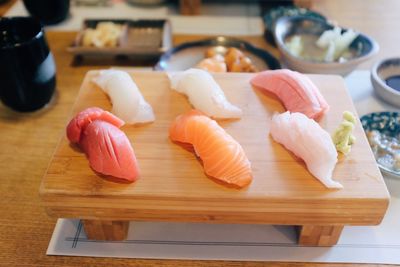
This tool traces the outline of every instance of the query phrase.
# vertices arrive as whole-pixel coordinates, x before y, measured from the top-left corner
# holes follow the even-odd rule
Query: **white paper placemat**
[[[103,242],[87,240],[82,225],[79,220],[59,219],[48,248],[47,255],[60,255],[106,257],[170,259],[223,260],[268,261],[325,262],[375,263],[382,264],[400,264],[400,180],[385,178],[386,183],[391,195],[391,201],[388,212],[380,226],[362,227],[354,226],[345,228],[337,245],[333,247],[304,247],[296,245],[296,235],[293,227],[287,226],[207,224],[197,223],[179,223],[131,222],[127,241],[117,242]],[[363,115],[372,111],[395,110],[395,108],[384,103],[374,95],[368,71],[357,71],[346,78],[346,82],[359,114]]]

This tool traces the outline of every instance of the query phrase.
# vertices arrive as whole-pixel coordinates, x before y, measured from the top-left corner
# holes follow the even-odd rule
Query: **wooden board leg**
[[[119,241],[126,239],[129,227],[129,221],[111,221],[89,220],[82,220],[83,225],[88,239],[95,240]]]
[[[300,226],[298,244],[306,246],[331,246],[336,245],[338,241],[344,226],[320,226],[308,225]]]

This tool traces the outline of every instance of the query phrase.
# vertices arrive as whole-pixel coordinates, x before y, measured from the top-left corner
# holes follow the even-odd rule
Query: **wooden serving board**
[[[354,134],[357,140],[348,156],[340,155],[332,177],[344,185],[342,190],[329,190],[308,172],[304,163],[271,138],[269,134],[269,122],[273,113],[285,111],[279,100],[251,87],[249,80],[255,74],[217,74],[213,75],[231,102],[243,110],[243,119],[219,121],[220,125],[241,144],[252,165],[253,181],[249,186],[243,189],[230,188],[216,182],[205,175],[201,163],[193,153],[170,141],[168,134],[168,128],[175,117],[189,110],[191,106],[186,97],[170,89],[168,77],[162,72],[131,72],[144,97],[153,107],[156,117],[156,122],[143,125],[126,125],[121,128],[131,141],[141,170],[141,179],[131,184],[116,183],[96,175],[90,167],[84,153],[72,146],[63,134],[43,181],[40,190],[42,202],[50,216],[85,219],[85,229],[90,238],[101,239],[121,239],[126,228],[126,221],[133,220],[279,224],[306,226],[301,229],[300,241],[304,244],[331,245],[336,242],[343,225],[375,225],[380,223],[388,207],[389,195],[372,153],[360,124],[356,125]],[[357,113],[341,76],[309,75],[331,106],[330,112],[320,121],[320,125],[331,134],[342,120],[342,112],[346,110]],[[107,96],[90,81],[99,72],[91,71],[86,76],[75,104],[71,116],[88,107],[97,106],[110,111],[112,106]]]

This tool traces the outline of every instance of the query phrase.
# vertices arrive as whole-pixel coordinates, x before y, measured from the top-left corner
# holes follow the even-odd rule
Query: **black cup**
[[[49,102],[54,92],[56,81],[55,75],[56,71],[53,56],[49,49],[45,38],[45,34],[39,21],[30,17],[4,17],[0,19],[0,100],[7,106],[17,111],[33,111],[41,108]]]
[[[69,12],[70,4],[70,0],[23,0],[25,7],[31,16],[40,20],[42,24],[49,25],[56,24],[64,20],[68,16]]]

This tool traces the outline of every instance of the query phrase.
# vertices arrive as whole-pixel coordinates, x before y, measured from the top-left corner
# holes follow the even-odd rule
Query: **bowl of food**
[[[387,175],[393,177],[400,178],[400,114],[397,112],[375,112],[373,113],[367,114],[361,117],[361,122],[378,165],[382,172]]]
[[[385,101],[395,106],[400,107],[400,58],[390,58],[377,62],[373,67],[371,73],[371,81],[373,85],[375,91],[377,95]]]
[[[323,20],[316,18],[301,16],[294,16],[292,17],[282,17],[276,23],[274,31],[274,38],[281,53],[283,61],[289,68],[305,73],[312,73],[333,74],[346,75],[355,69],[358,65],[374,56],[379,50],[378,44],[371,38],[363,34],[350,29],[346,29],[335,26]]]
[[[279,61],[271,54],[267,51],[254,46],[247,42],[239,39],[221,36],[208,39],[184,43],[172,48],[163,54],[155,67],[155,70],[172,71],[179,71],[191,68],[198,68],[213,72],[255,72],[265,70],[279,69],[281,67]]]

